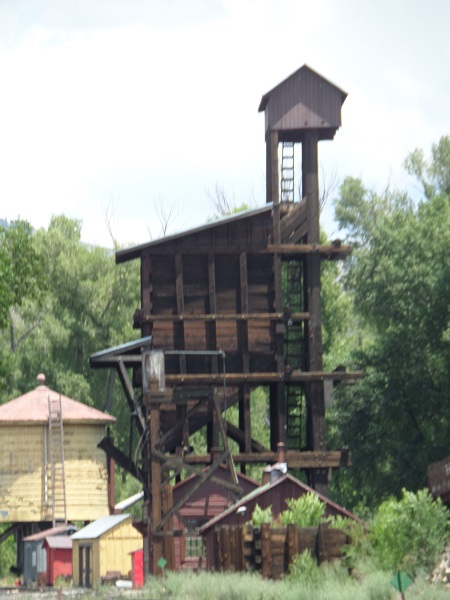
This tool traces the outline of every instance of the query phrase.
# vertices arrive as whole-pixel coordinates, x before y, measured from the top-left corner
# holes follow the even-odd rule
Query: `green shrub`
[[[305,585],[317,583],[321,577],[321,570],[317,563],[316,559],[314,558],[309,550],[306,550],[300,554],[295,555],[289,567],[289,578]]]
[[[359,561],[366,559],[369,554],[369,542],[365,524],[355,520],[338,515],[327,517],[326,521],[331,528],[339,529],[347,534],[351,541],[342,548],[343,554],[343,563],[346,568],[353,569]]]
[[[310,492],[296,499],[289,499],[285,501],[289,509],[280,513],[279,517],[280,523],[284,526],[294,524],[299,527],[313,527],[317,526],[324,521],[325,509],[325,503],[320,500],[316,494]]]
[[[14,536],[12,533],[3,543],[1,546],[0,555],[0,577],[8,577],[14,579],[14,578],[10,576],[10,567],[16,564],[16,552]],[[4,533],[10,525],[8,524],[2,524],[0,527],[0,534]]]
[[[414,493],[404,490],[401,500],[391,499],[382,503],[375,514],[370,533],[371,547],[376,561],[382,569],[393,571],[401,569],[413,576],[421,569],[429,571],[434,567],[443,549],[447,536],[447,521],[449,513],[440,500],[434,501],[428,491],[425,489]]]
[[[265,509],[263,509],[257,504],[252,514],[251,522],[253,527],[258,528],[263,524],[267,524],[272,525],[273,521],[272,506],[270,506]]]

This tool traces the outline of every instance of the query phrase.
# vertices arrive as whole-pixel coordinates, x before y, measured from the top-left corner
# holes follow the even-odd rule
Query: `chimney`
[[[285,443],[280,441],[277,445],[277,462],[280,463],[285,463],[286,461],[286,455],[285,457],[286,450]]]
[[[270,482],[271,480],[271,475],[272,467],[271,465],[267,465],[267,466],[263,468],[262,477],[262,485],[264,485]]]

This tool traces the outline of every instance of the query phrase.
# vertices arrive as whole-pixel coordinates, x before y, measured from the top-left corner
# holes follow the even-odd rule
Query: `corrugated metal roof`
[[[50,548],[55,549],[72,549],[72,538],[67,536],[49,536],[45,538],[45,541]]]
[[[48,397],[61,397],[62,414],[63,422],[88,422],[102,424],[110,424],[116,421],[115,417],[60,394],[44,385],[40,385],[33,390],[0,406],[0,425],[6,422],[26,423],[43,422],[47,422],[49,417],[48,404]]]
[[[181,238],[185,236],[194,234],[244,219],[251,218],[259,214],[271,211],[273,207],[272,203],[266,203],[263,207],[247,210],[215,220],[198,227],[175,234],[164,237],[147,243],[132,247],[121,249],[116,252],[116,263],[121,263],[138,257],[142,250],[153,248]]]
[[[71,538],[77,540],[84,539],[96,539],[111,529],[128,519],[131,515],[124,513],[126,514],[120,514],[108,515],[96,520],[77,532]]]

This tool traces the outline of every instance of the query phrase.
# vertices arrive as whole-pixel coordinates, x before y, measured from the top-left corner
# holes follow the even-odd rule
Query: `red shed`
[[[199,533],[203,539],[206,552],[206,569],[215,571],[216,565],[216,558],[214,534],[217,525],[242,525],[250,520],[256,505],[264,509],[272,506],[272,512],[275,517],[288,508],[285,500],[296,499],[309,492],[316,494],[326,505],[326,516],[340,516],[361,521],[357,516],[311,488],[291,475],[287,474],[276,480],[261,486],[212,519],[200,528]]]
[[[57,578],[61,577],[65,578],[72,577],[72,538],[64,536],[49,536],[44,539],[43,547],[46,552],[47,558],[46,562],[45,583],[48,586],[54,586]]]
[[[139,549],[130,553],[132,560],[132,567],[131,576],[133,587],[134,589],[143,587],[144,583],[144,571],[143,567],[144,563],[144,549]]]

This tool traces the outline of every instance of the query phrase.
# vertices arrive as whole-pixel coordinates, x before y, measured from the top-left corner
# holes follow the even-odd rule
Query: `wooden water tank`
[[[67,521],[91,521],[108,513],[108,480],[106,454],[96,446],[105,437],[105,427],[117,421],[114,417],[62,395],[44,385],[45,377],[41,376],[35,389],[0,406],[0,522],[48,522],[52,520],[52,507],[49,501],[48,485],[49,471],[49,414],[48,397],[60,397],[63,426],[65,482],[67,514]]]

